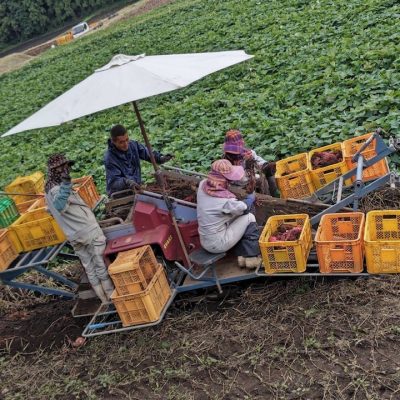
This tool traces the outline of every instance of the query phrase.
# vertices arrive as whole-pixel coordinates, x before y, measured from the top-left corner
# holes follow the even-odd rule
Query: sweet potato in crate
[[[343,213],[327,214],[323,216],[320,222],[315,239],[318,260],[321,273],[345,272],[358,273],[363,271],[364,253],[363,237],[364,233],[365,218],[363,213],[359,212],[350,212],[348,213]]]
[[[147,288],[158,269],[158,264],[153,252],[151,246],[147,245],[127,251],[120,252],[114,262],[109,266],[108,271],[114,283],[117,296],[139,293]]]
[[[16,204],[27,202],[32,200],[32,196],[23,196],[23,194],[39,194],[44,192],[44,174],[39,171],[28,176],[18,177],[10,184],[6,186],[5,191],[9,193],[20,193],[20,195],[11,195]]]
[[[0,229],[5,228],[12,224],[19,216],[19,213],[17,208],[13,200],[9,197],[5,197],[0,199]]]
[[[135,294],[130,294],[122,296],[118,295],[116,289],[112,295],[111,299],[115,306],[124,327],[129,326],[153,322],[159,319],[163,310],[171,295],[171,291],[163,266],[159,264],[156,273],[145,290]]]
[[[287,198],[300,199],[310,197],[315,190],[312,181],[311,175],[307,163],[307,152],[278,161],[276,164],[276,171],[275,178],[282,198]]]
[[[372,136],[373,133],[369,133],[364,135],[347,140],[343,142],[343,153],[348,169],[350,170],[356,167],[357,163],[352,163],[352,158],[366,141],[368,139]],[[365,182],[376,179],[387,174],[389,171],[388,162],[386,158],[385,158],[367,168],[363,169],[363,181]],[[361,153],[366,160],[370,159],[377,155],[376,148],[376,142],[375,140]],[[351,178],[354,182],[356,178],[355,176]]]
[[[0,229],[0,271],[5,271],[18,256],[18,252],[14,245],[13,241],[11,240],[10,231],[7,229]]]
[[[72,181],[74,189],[91,209],[93,209],[100,199],[100,195],[97,190],[92,176],[84,176],[84,177],[73,179]]]
[[[338,152],[342,153],[342,144],[340,143],[336,143],[331,145],[330,145],[319,148],[313,150],[308,153],[308,165],[311,175],[313,184],[316,190],[320,189],[329,183],[333,181],[345,173],[348,172],[348,168],[342,154],[342,161],[329,165],[317,168],[313,166],[313,158],[317,153],[321,153]],[[346,186],[352,184],[350,179],[345,182]]]
[[[43,209],[38,209],[26,213],[16,220],[9,228],[12,234],[12,240],[18,251],[29,251],[61,243],[66,240],[66,237],[53,217]]]
[[[367,270],[370,274],[389,273],[400,273],[400,210],[386,210],[382,211],[371,211],[367,213],[364,238],[366,258]]]
[[[279,215],[270,217],[267,222],[263,230],[259,240],[259,244],[265,271],[267,273],[292,272],[305,272],[307,265],[307,261],[312,245],[311,226],[308,214],[294,214],[292,215]],[[270,239],[279,228],[282,225],[302,228],[299,239],[292,241],[277,241],[271,242]]]

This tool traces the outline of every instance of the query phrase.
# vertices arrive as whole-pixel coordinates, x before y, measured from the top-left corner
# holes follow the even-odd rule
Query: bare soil
[[[68,315],[70,302],[52,302],[7,315],[0,325],[1,362],[0,377],[2,384],[0,399],[70,399],[74,398],[131,399],[376,399],[400,399],[400,362],[398,358],[400,347],[400,276],[372,277],[366,279],[318,280],[300,279],[259,281],[229,290],[222,296],[210,294],[205,298],[201,293],[178,299],[160,326],[142,331],[104,336],[88,340],[82,347],[76,348],[72,346],[85,321],[74,320]]]
[[[9,55],[0,59],[0,75],[7,72],[10,72],[21,67],[26,64],[34,58],[33,56],[27,54],[19,53],[16,53]]]

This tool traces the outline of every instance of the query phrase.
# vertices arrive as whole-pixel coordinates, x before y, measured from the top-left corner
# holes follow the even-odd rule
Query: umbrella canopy
[[[1,136],[5,137],[20,132],[40,128],[54,126],[91,114],[126,103],[142,99],[184,87],[197,80],[214,72],[254,57],[242,51],[226,51],[221,52],[150,56],[140,55],[136,56],[118,55],[114,56],[110,63],[98,69],[91,75],[26,119]]]

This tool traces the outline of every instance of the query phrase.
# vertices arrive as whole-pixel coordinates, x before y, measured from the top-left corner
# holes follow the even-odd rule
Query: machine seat
[[[189,258],[192,263],[199,266],[207,267],[215,263],[219,260],[223,258],[226,254],[225,252],[221,253],[211,253],[206,250],[202,248],[200,248],[190,253]]]

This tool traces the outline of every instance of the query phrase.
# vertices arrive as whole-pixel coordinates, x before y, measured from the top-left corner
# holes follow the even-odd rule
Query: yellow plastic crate
[[[331,145],[330,145],[319,148],[313,150],[308,153],[308,167],[310,171],[313,184],[316,190],[317,190],[325,186],[347,172],[348,172],[348,168],[345,159],[341,162],[324,167],[314,169],[311,163],[311,159],[313,155],[317,152],[322,152],[326,151],[339,150],[343,152],[341,143],[336,143]],[[346,186],[351,184],[351,180],[349,179],[345,182]]]
[[[350,212],[348,213],[343,213],[325,214],[321,219],[315,238],[315,242],[320,272],[325,273],[343,272],[358,273],[363,271],[364,265],[364,249],[363,242],[365,219],[364,213],[359,212]]]
[[[373,274],[384,273],[400,273],[400,210],[385,210],[383,211],[372,211],[367,214],[365,232],[364,237],[367,269],[369,273]]]
[[[270,217],[267,222],[259,239],[259,244],[262,256],[264,267],[266,273],[293,272],[305,272],[307,265],[307,261],[312,245],[312,240],[310,219],[307,214],[294,214],[292,215],[279,215]],[[282,224],[303,227],[301,234],[298,240],[294,241],[287,241],[269,242],[270,238]]]
[[[131,294],[122,296],[118,296],[116,291],[112,294],[111,299],[115,306],[124,327],[129,326],[153,322],[158,320],[163,310],[171,295],[171,290],[163,267],[159,263],[158,269],[147,289],[136,294]]]
[[[315,191],[310,172],[308,168],[307,159],[307,153],[303,153],[281,160],[276,163],[276,171],[275,178],[282,198],[289,198],[300,199],[310,197]]]
[[[39,171],[28,176],[20,177],[22,176],[17,177],[12,183],[5,187],[5,191],[9,193],[22,193],[19,195],[11,196],[15,202],[17,204],[32,200],[32,196],[23,196],[24,193],[31,194],[38,194],[44,192],[44,174]]]
[[[290,175],[290,174],[306,170],[308,170],[307,153],[303,153],[283,159],[276,162],[276,175],[281,176]]]
[[[158,264],[153,252],[151,246],[147,245],[127,251],[120,252],[114,262],[109,266],[108,270],[109,274],[113,281],[118,296],[138,293],[146,289],[152,280],[158,269]]]
[[[7,229],[1,229],[0,232],[0,271],[6,270],[10,265],[18,256],[18,252],[14,245],[13,241],[11,239],[10,231]]]
[[[10,226],[10,229],[14,234],[12,238],[16,248],[20,251],[28,251],[54,245],[61,243],[67,239],[57,223],[52,216],[43,209],[37,209],[23,215]]]
[[[74,185],[74,190],[79,194],[82,199],[92,210],[100,199],[100,195],[97,190],[92,176],[84,176],[84,177],[73,179],[72,182]]]
[[[369,133],[364,135],[347,140],[343,142],[343,155],[349,170],[355,168],[358,164],[352,162],[352,158],[366,141],[368,139],[373,135],[373,133]],[[376,179],[389,173],[389,169],[388,162],[386,158],[385,158],[367,168],[363,170],[363,181],[365,182]],[[363,156],[367,161],[377,155],[376,148],[376,141],[374,140],[362,153]],[[352,177],[352,181],[355,181],[356,177]]]

